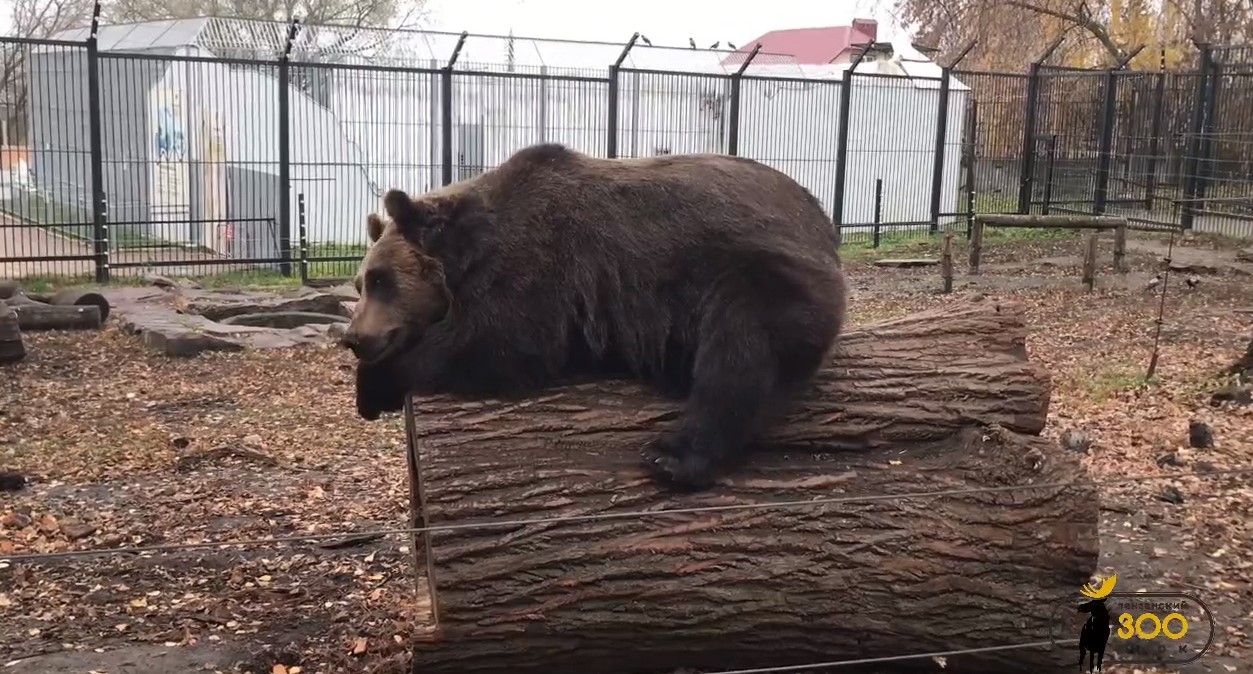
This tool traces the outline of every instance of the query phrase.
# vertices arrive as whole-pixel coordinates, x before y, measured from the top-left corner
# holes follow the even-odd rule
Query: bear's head
[[[351,349],[360,362],[375,363],[395,354],[416,343],[430,326],[443,319],[449,310],[451,298],[445,275],[445,266],[432,250],[439,249],[445,227],[452,219],[458,200],[455,195],[430,194],[414,200],[403,191],[392,189],[383,197],[386,220],[373,212],[367,218],[367,231],[371,244],[360,265],[354,284],[360,296],[341,344]]]

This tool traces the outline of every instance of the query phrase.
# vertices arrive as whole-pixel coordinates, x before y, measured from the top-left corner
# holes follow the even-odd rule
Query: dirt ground
[[[0,494],[0,554],[339,532],[404,526],[408,511],[402,425],[395,417],[368,424],[353,412],[350,355],[329,346],[221,354],[174,362],[144,351],[135,339],[108,328],[98,333],[41,333],[28,335],[28,360],[2,371],[0,390],[0,467],[21,471],[33,481],[24,491]],[[868,254],[847,254],[854,324],[959,301],[972,293],[1014,297],[1028,305],[1030,355],[1053,374],[1048,435],[1084,428],[1094,441],[1085,458],[1095,479],[1157,473],[1162,479],[1106,488],[1103,497],[1102,568],[1119,572],[1119,588],[1188,591],[1202,596],[1217,616],[1216,640],[1206,655],[1184,672],[1237,672],[1253,668],[1253,591],[1248,580],[1253,562],[1250,477],[1181,477],[1190,471],[1253,467],[1253,408],[1210,406],[1209,393],[1223,384],[1221,373],[1248,345],[1253,316],[1234,310],[1253,308],[1253,265],[1237,263],[1232,251],[1199,239],[1177,240],[1173,260],[1200,268],[1170,275],[1157,376],[1146,382],[1161,295],[1147,287],[1167,249],[1166,237],[1136,234],[1130,245],[1131,273],[1119,278],[1112,271],[1105,239],[1097,291],[1085,294],[1079,281],[1079,237],[989,238],[982,277],[965,276],[965,249],[960,245],[954,293],[941,295],[937,268],[900,270],[871,267]],[[208,671],[276,674],[408,671],[408,642],[425,619],[403,535],[324,543],[232,547],[0,564],[0,670],[26,674]],[[1187,429],[1192,418],[1210,424],[1215,440],[1211,448],[1190,449]],[[924,247],[891,251],[893,257],[914,257],[935,252]],[[242,447],[201,454],[198,464],[182,459],[188,451]],[[1122,667],[1106,671],[1175,671]]]

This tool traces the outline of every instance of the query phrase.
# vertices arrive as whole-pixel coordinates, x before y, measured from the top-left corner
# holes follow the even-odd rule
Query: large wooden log
[[[83,306],[55,306],[31,301],[15,302],[16,297],[6,301],[17,316],[18,323],[21,329],[27,331],[54,330],[85,330],[100,329],[102,322],[99,307],[93,305]]]
[[[415,398],[421,511],[415,519],[439,528],[415,545],[423,554],[437,626],[414,645],[414,672],[635,674],[689,668],[718,671],[1045,641],[1055,632],[1057,601],[1071,600],[1096,567],[1098,501],[1076,456],[1036,436],[1044,426],[1049,396],[1048,375],[1027,359],[1022,307],[982,300],[865,326],[846,335],[806,396],[758,444],[746,465],[701,494],[677,495],[659,490],[639,466],[639,448],[676,419],[679,405],[626,382],[572,383],[520,401],[469,401],[446,397]],[[1074,651],[1066,646],[948,657],[949,671],[1058,671],[1073,667]],[[718,507],[637,518],[631,512]],[[930,658],[903,664],[935,670]],[[833,497],[859,500],[799,505]],[[507,524],[467,529],[493,520]]]
[[[26,352],[17,317],[12,310],[4,301],[0,300],[0,364],[14,363],[25,358]]]
[[[25,293],[26,297],[34,301],[56,306],[96,306],[100,309],[101,322],[107,321],[111,308],[107,299],[100,293],[92,290],[79,288],[66,288],[53,293]]]

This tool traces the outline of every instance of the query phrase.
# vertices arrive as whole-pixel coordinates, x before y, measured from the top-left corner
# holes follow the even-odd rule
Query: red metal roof
[[[875,42],[877,38],[877,21],[870,19],[854,19],[852,25],[778,30],[768,32],[757,38],[744,43],[724,60],[725,64],[743,63],[743,58],[760,42],[762,55],[773,54],[792,55],[799,64],[818,65],[831,63],[852,45]]]

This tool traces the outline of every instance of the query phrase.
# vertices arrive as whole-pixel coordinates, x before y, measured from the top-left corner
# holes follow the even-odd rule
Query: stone
[[[172,357],[192,357],[209,351],[242,351],[244,346],[230,340],[184,328],[171,328],[167,329],[147,330],[141,335],[145,345]]]
[[[282,329],[290,329],[312,324],[346,323],[349,319],[337,314],[328,314],[309,312],[291,311],[293,312],[270,312],[234,315],[221,320],[221,324]]]
[[[342,311],[340,305],[344,298],[339,295],[313,291],[297,297],[266,296],[257,294],[228,295],[223,293],[205,294],[189,294],[180,298],[176,305],[186,313],[199,315],[214,321],[221,321],[227,318],[247,314],[293,312],[306,312],[335,315],[340,315]]]

